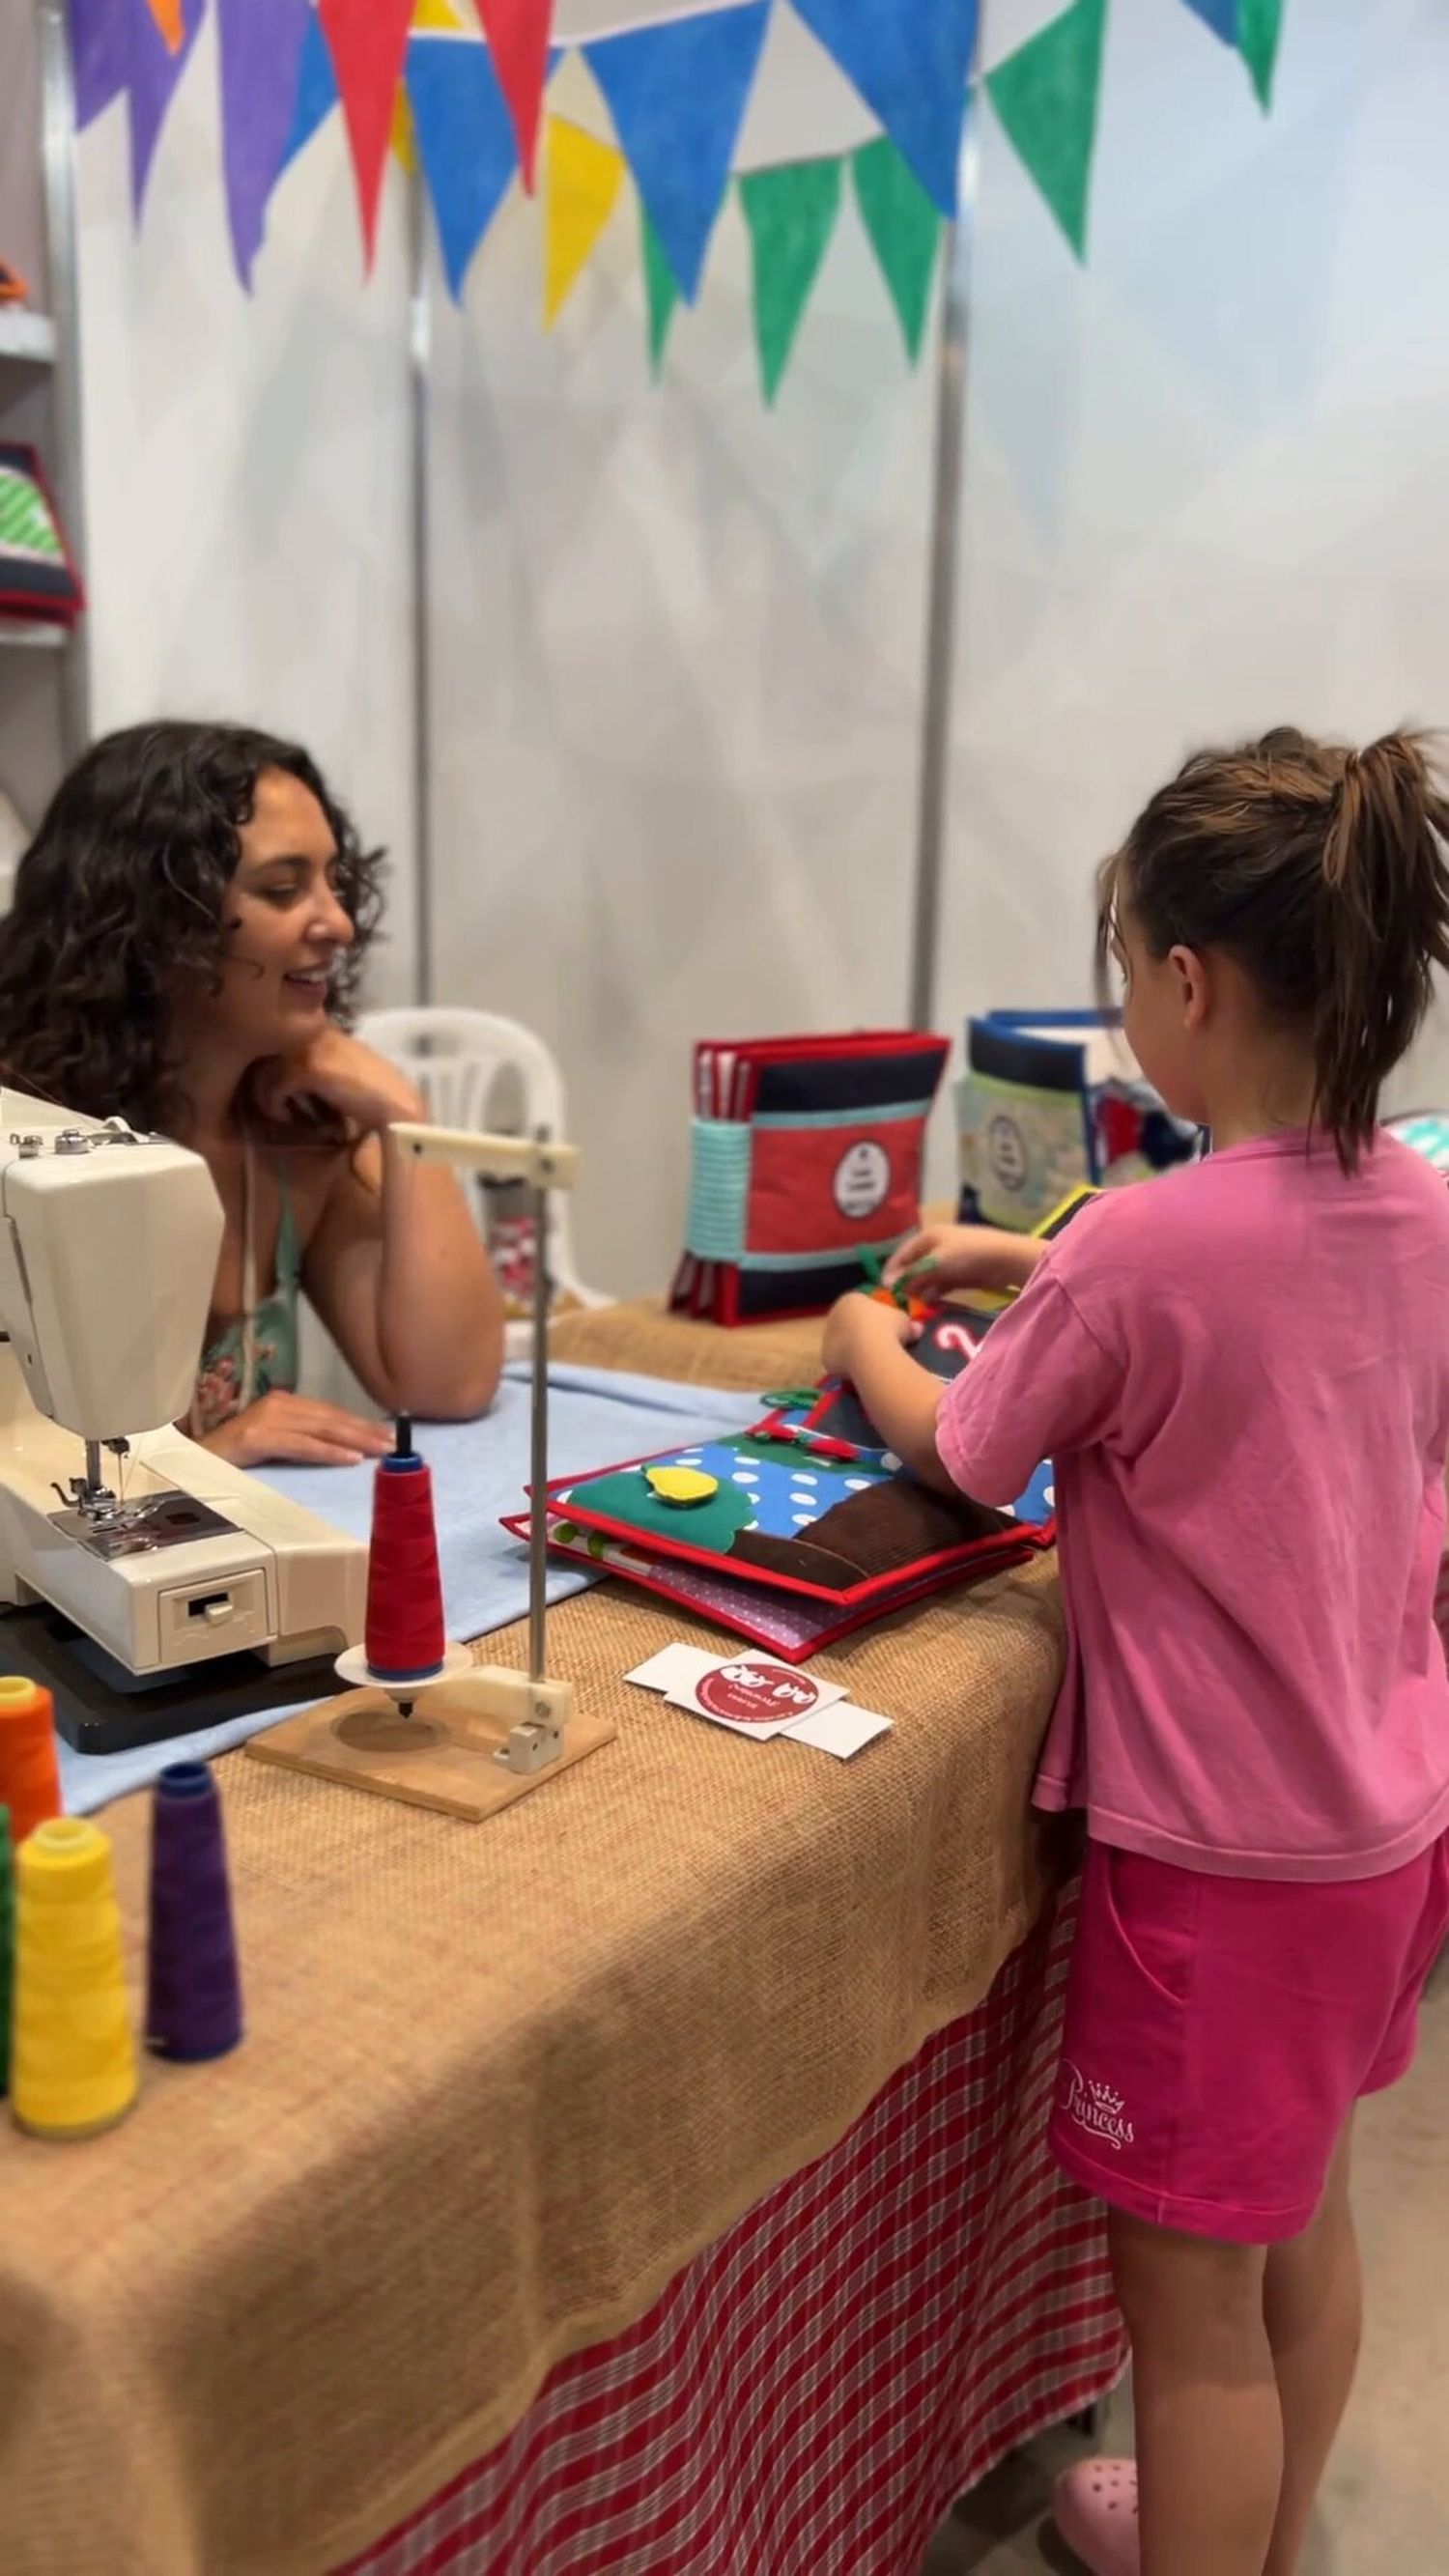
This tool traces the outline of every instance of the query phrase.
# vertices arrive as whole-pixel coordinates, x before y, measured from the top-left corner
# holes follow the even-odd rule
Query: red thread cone
[[[430,1471],[418,1455],[404,1452],[385,1459],[376,1471],[365,1627],[365,1648],[368,1666],[377,1677],[393,1683],[428,1679],[443,1667],[446,1639]]]

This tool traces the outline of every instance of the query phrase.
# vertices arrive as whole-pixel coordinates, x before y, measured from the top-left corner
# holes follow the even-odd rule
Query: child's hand
[[[1049,1247],[1037,1239],[985,1226],[939,1225],[920,1230],[901,1245],[886,1266],[882,1283],[890,1288],[919,1267],[922,1275],[909,1281],[913,1295],[935,1299],[953,1290],[973,1288],[1001,1292],[1024,1286]]]
[[[918,1339],[922,1328],[895,1305],[854,1290],[839,1300],[827,1318],[822,1341],[823,1368],[827,1375],[855,1380],[862,1353],[888,1348],[908,1347]]]

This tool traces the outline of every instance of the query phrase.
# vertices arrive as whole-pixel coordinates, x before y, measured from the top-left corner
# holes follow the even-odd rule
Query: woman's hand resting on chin
[[[416,1121],[425,1117],[424,1105],[417,1090],[395,1066],[343,1030],[329,1024],[298,1057],[270,1059],[258,1066],[253,1079],[253,1098],[263,1117],[279,1126],[307,1115],[309,1105],[319,1104],[362,1133],[373,1133],[396,1121]]]

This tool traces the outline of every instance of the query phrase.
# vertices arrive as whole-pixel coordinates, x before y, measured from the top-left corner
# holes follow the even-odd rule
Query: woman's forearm
[[[398,1152],[383,1141],[383,1244],[378,1283],[377,1346],[398,1407],[433,1419],[465,1418],[484,1411],[496,1390],[502,1359],[503,1303],[490,1261],[469,1215],[459,1182],[450,1170]]]

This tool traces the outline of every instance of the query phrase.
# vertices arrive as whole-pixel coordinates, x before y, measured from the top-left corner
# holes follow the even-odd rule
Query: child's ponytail
[[[1104,955],[1113,911],[1128,906],[1152,954],[1164,958],[1174,946],[1229,952],[1256,981],[1268,1005],[1310,1031],[1316,1079],[1313,1121],[1332,1137],[1345,1168],[1352,1169],[1374,1129],[1381,1085],[1414,1039],[1431,1001],[1434,967],[1449,967],[1449,801],[1418,736],[1391,732],[1359,753],[1282,728],[1239,750],[1196,754],[1150,802],[1102,880],[1099,950]]]
[[[1324,845],[1318,922],[1319,1000],[1315,1016],[1316,1118],[1334,1137],[1348,1163],[1373,1133],[1381,1084],[1412,1042],[1430,1005],[1433,967],[1449,965],[1449,878],[1444,855],[1449,809],[1436,786],[1419,739],[1391,732],[1360,753],[1343,754]]]

